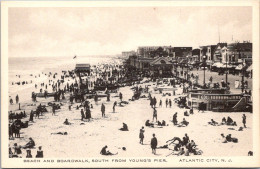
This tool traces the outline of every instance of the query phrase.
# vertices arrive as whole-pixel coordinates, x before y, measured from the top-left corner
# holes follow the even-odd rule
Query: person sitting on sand
[[[222,118],[222,123],[221,124],[223,125],[227,123],[227,121],[225,117]]]
[[[145,126],[150,127],[154,127],[154,124],[152,122],[151,124],[149,120],[147,120],[145,124]]]
[[[173,116],[173,124],[176,125],[177,125],[178,121],[177,120],[177,111]]]
[[[14,143],[14,148],[13,146],[14,152],[14,154],[22,154],[21,147],[22,146],[18,146],[17,143]]]
[[[39,146],[37,151],[36,158],[43,158],[43,153],[42,148],[43,147]]]
[[[186,146],[189,151],[189,152],[194,153],[195,151],[196,146],[197,146],[193,140],[190,140],[192,141],[188,143],[187,146]]]
[[[212,119],[211,120],[211,121],[207,123],[214,126],[218,125],[218,123]]]
[[[56,133],[50,133],[53,135],[57,135],[55,134],[60,135],[68,135],[68,133],[66,132],[58,132]]]
[[[227,143],[227,140],[223,133],[221,135],[221,143]]]
[[[178,156],[182,156],[181,155],[185,154],[184,148],[181,148],[179,152],[180,153],[175,154]]]
[[[69,119],[65,119],[64,124],[67,125],[71,125],[71,123],[67,120]]]
[[[187,121],[186,120],[184,117],[182,122],[179,123],[181,124],[178,124],[178,127],[184,127],[188,126],[189,122]]]
[[[184,113],[184,116],[189,116],[188,112],[186,110]]]
[[[9,147],[9,158],[17,157],[18,156],[13,154],[15,153],[13,153],[11,147]]]
[[[166,123],[163,119],[162,124],[162,126],[166,126]]]
[[[127,124],[123,123],[123,127],[118,130],[124,131],[128,131],[128,127]]]
[[[227,142],[231,142],[232,140],[231,134],[228,134],[226,137]]]
[[[26,158],[32,158],[31,150],[26,150],[27,153]]]
[[[34,141],[30,136],[29,141],[23,148],[25,149],[28,148],[33,148],[35,146],[35,142]]]
[[[232,117],[231,119],[228,115],[227,120],[227,125],[232,125],[233,123]]]
[[[230,134],[229,133],[226,137],[227,142],[232,142],[237,143],[238,141],[238,139],[236,138],[232,138],[232,135]]]
[[[237,130],[239,131],[243,131],[243,127],[241,127]]]
[[[106,149],[108,148],[107,145],[103,147],[100,153],[102,155],[115,155],[119,153],[114,154],[110,152],[107,150]]]

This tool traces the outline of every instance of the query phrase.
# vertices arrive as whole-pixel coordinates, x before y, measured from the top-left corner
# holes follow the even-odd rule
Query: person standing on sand
[[[101,107],[102,117],[105,117],[105,105],[102,103]]]
[[[10,98],[10,104],[13,104],[13,100],[14,99]]]
[[[143,126],[140,130],[139,136],[140,140],[140,144],[143,144],[144,134],[145,131]]]
[[[17,93],[16,98],[16,104],[20,103],[19,102],[19,97]]]
[[[153,105],[155,109],[157,102],[157,101],[155,97],[153,99]]]
[[[170,109],[172,105],[172,102],[170,98],[169,100],[169,105]]]
[[[83,121],[84,117],[84,112],[82,108],[81,110],[81,121]]]
[[[116,100],[113,105],[113,112],[115,112],[115,107],[117,104]]]
[[[34,113],[33,115],[33,110],[31,110],[29,121],[33,121]]]
[[[155,117],[156,121],[157,123],[157,111],[155,107],[152,109],[154,109],[153,112],[153,122]]]
[[[123,96],[121,92],[120,91],[119,97],[122,103],[122,100]]]
[[[178,121],[177,120],[177,111],[173,116],[173,124],[176,125],[177,125]]]
[[[168,105],[168,98],[166,98],[166,109]]]
[[[52,115],[55,115],[55,107],[56,106],[52,105]]]
[[[244,113],[242,117],[243,120],[242,121],[245,129],[246,127],[246,115]]]
[[[157,142],[157,137],[156,139],[155,134],[153,134],[153,138],[151,139],[151,143],[152,153],[155,154],[156,154],[156,148],[158,143]]]
[[[162,107],[162,100],[160,100],[159,105],[159,107]]]

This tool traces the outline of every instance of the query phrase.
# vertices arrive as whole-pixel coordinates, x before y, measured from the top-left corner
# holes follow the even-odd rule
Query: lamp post
[[[188,80],[188,73],[189,69],[188,58],[190,57],[186,56],[187,58],[187,82]]]
[[[227,64],[228,64],[227,57],[227,50],[226,53],[226,88],[228,84],[228,77]]]
[[[204,77],[203,84],[205,87],[205,70],[206,60],[206,56],[204,54],[203,58],[203,62],[204,70]]]

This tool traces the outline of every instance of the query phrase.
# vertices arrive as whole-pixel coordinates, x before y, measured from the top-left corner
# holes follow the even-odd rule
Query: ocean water
[[[21,101],[29,100],[32,92],[39,92],[40,89],[40,83],[48,82],[49,77],[47,76],[50,72],[54,73],[58,73],[59,78],[62,70],[70,70],[74,69],[77,63],[88,63],[92,65],[96,65],[104,63],[111,63],[120,64],[120,61],[114,57],[104,56],[90,56],[88,57],[78,57],[74,60],[73,57],[29,57],[25,58],[11,57],[8,60],[8,66],[9,64],[8,73],[8,83],[9,87],[8,92],[9,96],[14,100],[16,95],[19,95]],[[24,81],[29,83],[24,85],[21,84],[19,85],[15,83],[19,82],[21,83]],[[35,83],[39,87],[35,90]]]

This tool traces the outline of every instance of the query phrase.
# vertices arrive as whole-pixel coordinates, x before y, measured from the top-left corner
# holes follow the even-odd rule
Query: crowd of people
[[[86,122],[90,122],[93,120],[92,113],[93,106],[90,101],[95,101],[94,105],[100,112],[100,118],[103,119],[107,118],[108,109],[104,103],[105,101],[101,101],[97,93],[93,94],[92,100],[86,96],[83,90],[81,90],[79,82],[75,78],[75,73],[69,71],[65,71],[59,80],[57,77],[59,75],[56,73],[48,75],[54,79],[49,81],[49,86],[51,86],[51,92],[48,92],[48,83],[41,83],[39,86],[35,83],[35,89],[39,90],[45,99],[52,97],[55,99],[47,105],[42,105],[41,103],[34,109],[32,109],[29,115],[29,119],[27,123],[21,122],[21,119],[28,117],[25,112],[17,113],[10,112],[9,115],[10,122],[12,122],[9,126],[9,138],[13,138],[13,133],[15,134],[15,138],[20,138],[20,131],[22,127],[29,127],[28,122],[36,122],[35,118],[38,119],[46,113],[51,111],[53,116],[56,116],[57,110],[61,109],[62,101],[66,102],[68,100],[69,105],[68,107],[69,111],[73,110],[77,111],[80,118],[80,124]],[[193,108],[186,109],[186,97],[182,96],[174,99],[162,93],[159,94],[163,97],[167,96],[164,101],[151,95],[155,91],[151,91],[148,86],[143,87],[137,85],[133,87],[134,93],[131,102],[143,98],[148,98],[150,105],[152,113],[151,119],[146,120],[145,125],[140,128],[139,135],[139,143],[144,146],[145,130],[152,130],[156,127],[160,128],[167,127],[166,119],[158,119],[161,112],[160,110],[164,107],[173,112],[172,119],[173,126],[180,127],[189,127],[190,123],[189,120],[190,116],[194,115],[194,111]],[[170,150],[170,145],[174,145],[174,148],[170,155],[175,155],[179,156],[183,155],[188,156],[192,154],[197,155],[201,155],[203,152],[197,148],[198,145],[192,140],[190,140],[188,134],[187,134],[181,139],[177,137],[167,141],[165,146],[158,146],[158,141],[154,132],[150,142],[150,146],[152,150],[152,154],[156,154],[156,150],[159,148],[167,148]],[[33,157],[31,149],[35,147],[36,145],[33,139],[29,137],[29,142],[23,146],[18,146],[16,142],[12,148],[9,148],[9,155],[14,158],[19,156],[22,152],[21,148],[26,149],[26,158],[31,158]],[[114,99],[113,101],[108,90],[105,92],[106,96],[106,102],[112,105],[112,112],[115,113],[116,106],[123,107],[124,104],[128,104],[128,102],[123,100],[123,93],[118,91],[118,100]],[[221,124],[212,119],[208,124],[215,126],[222,125],[236,126],[237,124],[231,117],[223,118]],[[235,142],[239,141],[230,134],[226,136],[222,135],[223,143],[226,138],[226,142]],[[112,153],[108,150],[108,146],[104,146],[101,150],[100,155],[116,155],[119,153]],[[118,132],[125,131],[125,132],[129,131],[133,128],[124,122]],[[178,122],[178,114],[182,116],[182,112],[176,112],[174,104],[176,104],[183,109],[183,117]],[[39,146],[35,158],[42,158],[43,156],[42,146]],[[32,101],[37,103],[37,97],[42,97],[39,93],[32,92]],[[63,125],[75,125],[69,121],[73,119],[66,118]],[[246,129],[246,117],[244,113],[241,121]],[[68,132],[59,132],[55,133],[50,133],[67,136]],[[16,97],[16,104],[20,104],[18,94]],[[178,83],[171,81],[171,86],[176,86]],[[198,76],[192,74],[191,78],[198,78]],[[66,82],[66,78],[71,79],[70,83]],[[10,98],[10,104],[14,104],[12,98]],[[74,105],[77,103],[74,110],[72,105]],[[212,83],[213,79],[211,76],[210,80]],[[99,82],[99,86],[104,83]],[[96,81],[91,83],[95,85]],[[142,94],[147,96],[143,97],[142,98]],[[101,77],[98,81],[102,81]]]

